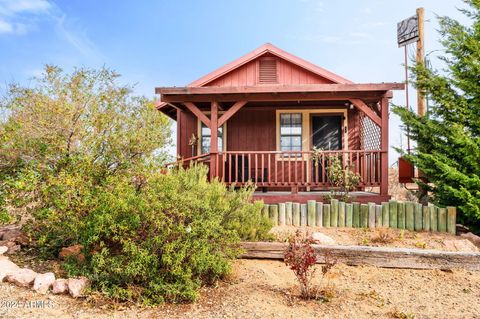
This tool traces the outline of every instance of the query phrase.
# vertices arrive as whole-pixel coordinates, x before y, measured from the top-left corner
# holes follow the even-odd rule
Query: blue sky
[[[405,0],[401,1],[379,0],[307,0],[179,1],[66,0],[62,1],[38,0],[0,0],[0,84],[2,90],[13,81],[29,85],[32,77],[40,74],[45,63],[55,64],[69,71],[76,66],[98,67],[105,65],[122,74],[125,82],[136,83],[135,93],[153,97],[154,86],[182,86],[267,42],[330,70],[358,83],[404,81],[403,50],[396,46],[396,22],[415,14],[416,7],[424,7],[426,18],[426,53],[439,49],[436,15],[448,15],[467,22],[455,8],[464,6],[462,0]],[[401,144],[398,119],[392,117],[390,145],[397,146]],[[394,103],[405,104],[404,92],[395,92]],[[441,66],[434,58],[442,52],[432,52],[433,66]],[[410,102],[415,105],[415,96],[412,91]],[[410,54],[414,55],[414,46],[410,46]]]

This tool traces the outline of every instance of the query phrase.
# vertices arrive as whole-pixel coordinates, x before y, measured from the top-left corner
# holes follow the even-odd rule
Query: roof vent
[[[270,58],[259,59],[259,83],[276,83],[278,82],[277,75],[277,63],[276,59]]]

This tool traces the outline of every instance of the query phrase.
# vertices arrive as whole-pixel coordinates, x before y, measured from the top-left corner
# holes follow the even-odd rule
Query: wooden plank
[[[455,235],[456,235],[456,208],[454,207],[447,207],[447,230],[450,234]]]
[[[368,227],[371,228],[375,228],[376,222],[375,224],[376,212],[376,204],[372,202],[368,203]]]
[[[331,208],[330,204],[324,204],[323,207],[323,226],[326,227],[331,227],[330,221],[331,223],[330,208]]]
[[[406,218],[406,223],[405,225],[408,230],[412,231],[414,230],[415,218],[414,220],[415,203],[411,202],[406,202],[405,212]]]
[[[387,202],[382,202],[382,221],[383,227],[389,227],[389,203]]]
[[[301,204],[301,210],[300,208],[301,216],[301,226],[307,226],[307,205],[305,204]]]
[[[389,227],[392,228],[397,228],[398,226],[398,207],[397,202],[392,200],[392,201],[389,202]]]
[[[298,203],[293,203],[293,225],[296,226],[300,226],[301,219],[300,216],[300,204]]]
[[[422,210],[423,230],[425,231],[430,231],[430,210],[428,206],[423,206]]]
[[[338,204],[338,227],[345,227],[346,212],[345,211],[345,202],[341,201]]]
[[[441,232],[446,232],[447,230],[447,213],[446,208],[438,208],[438,231]]]
[[[331,202],[330,217],[331,215],[330,222],[330,226],[333,227],[338,227],[338,202],[340,202],[336,199],[332,199]]]
[[[355,246],[325,245],[312,245],[317,255],[317,263],[324,263],[324,251],[329,251],[339,263],[353,266],[362,265],[371,265],[379,267],[388,268],[423,269],[447,269],[462,268],[471,271],[480,271],[480,253],[456,252],[433,250],[401,248],[383,247]],[[287,244],[278,242],[243,242],[242,246],[246,251],[240,258],[274,259],[283,260],[284,254]]]
[[[262,217],[265,218],[269,218],[269,204],[265,204],[262,209]]]
[[[353,227],[353,204],[351,203],[347,203],[346,206],[346,227]]]
[[[313,227],[317,226],[316,225],[316,201],[314,200],[308,200],[307,203],[307,225]]]
[[[278,204],[279,214],[279,225],[282,226],[286,225],[286,204],[284,203],[280,203]]]
[[[292,226],[293,214],[292,209],[293,203],[291,202],[286,202],[286,225],[290,226],[291,224]]]
[[[368,204],[361,204],[360,207],[360,227],[363,228],[367,228],[368,226],[369,209]]]
[[[438,231],[438,225],[437,210],[435,206],[433,205],[431,205],[427,207],[429,207],[430,215],[430,229],[435,232]]]
[[[400,229],[405,229],[406,221],[406,209],[405,202],[398,202],[397,209],[398,209],[397,214],[397,228]]]
[[[316,226],[319,227],[323,227],[323,203],[321,202],[317,202],[316,205]]]
[[[210,127],[210,121],[206,115],[193,103],[191,102],[185,102],[184,104],[193,114],[197,116],[198,119],[202,122],[208,127]]]
[[[405,83],[351,83],[349,84],[301,84],[279,85],[265,85],[243,86],[223,86],[187,87],[157,87],[155,90],[157,94],[166,95],[177,95],[182,94],[197,95],[212,94],[255,93],[284,93],[297,92],[301,93],[314,92],[353,92],[403,90],[405,87]]]
[[[380,205],[376,205],[375,208],[375,225],[377,228],[381,228],[383,226],[382,217],[382,206]]]
[[[219,118],[218,123],[218,127],[220,127],[229,119],[241,108],[248,102],[246,101],[238,101],[231,107]]]
[[[421,231],[423,228],[423,215],[422,204],[418,203],[416,203],[415,206],[415,218],[415,231]]]
[[[354,202],[353,205],[353,227],[359,228],[361,224],[360,221],[360,203],[356,202]]]
[[[274,204],[269,206],[269,216],[271,221],[274,227],[278,225],[278,205]]]
[[[382,127],[382,120],[366,103],[359,99],[350,99],[350,102],[357,107],[360,111],[364,113],[376,124],[380,127]]]

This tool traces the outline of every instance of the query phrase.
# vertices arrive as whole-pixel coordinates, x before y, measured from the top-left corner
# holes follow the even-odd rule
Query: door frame
[[[309,114],[309,124],[310,128],[309,137],[310,146],[309,144],[310,149],[313,149],[313,131],[312,118],[316,116],[319,117],[335,116],[339,116],[341,120],[340,127],[341,135],[341,139],[342,147],[338,150],[347,150],[346,145],[345,145],[347,142],[345,138],[347,128],[345,124],[346,122],[346,118],[345,113],[341,112],[321,113],[313,113],[313,112]]]

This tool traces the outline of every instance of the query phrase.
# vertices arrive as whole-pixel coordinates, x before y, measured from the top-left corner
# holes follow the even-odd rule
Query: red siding
[[[333,82],[309,71],[282,59],[277,58],[277,68],[279,84],[322,84],[333,83]],[[247,63],[205,85],[206,86],[224,86],[228,87],[235,86],[252,86],[258,84],[258,59]]]
[[[274,109],[266,110],[256,110],[240,109],[227,123],[227,149],[230,151],[274,151],[276,146],[276,113]]]
[[[177,117],[177,153],[180,157],[185,158],[192,157],[192,148],[188,143],[188,142],[193,133],[197,137],[197,120],[195,116],[189,112],[179,111]],[[197,154],[195,148],[195,153],[193,156]]]
[[[360,148],[360,122],[359,113],[358,111],[355,107],[353,110],[349,109],[348,112],[348,145],[350,150],[359,150]]]

